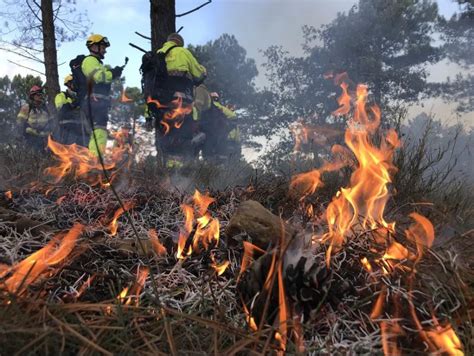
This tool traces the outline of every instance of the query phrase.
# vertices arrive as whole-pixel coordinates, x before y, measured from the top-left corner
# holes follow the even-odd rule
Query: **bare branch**
[[[148,40],[151,40],[151,37],[146,36],[136,31],[135,30],[135,34],[139,35],[139,36]]]
[[[37,70],[20,64],[10,60],[7,61],[9,62],[16,65],[20,67],[22,67],[35,72],[43,76],[45,76],[45,74],[40,71]]]
[[[33,55],[27,52],[26,52],[27,54],[20,53],[10,49],[4,48],[0,48],[0,50],[6,51],[7,52],[12,53],[21,57],[38,62],[42,64],[44,64],[44,61]]]
[[[189,14],[196,11],[209,4],[213,1],[212,0],[208,0],[207,2],[191,10],[181,14],[177,14],[176,17],[181,17]]]
[[[31,6],[29,2],[30,1],[26,1],[26,3],[31,12],[41,24],[42,20],[38,15],[39,11],[39,9],[36,13],[35,11]],[[38,5],[34,0],[33,2],[38,6]],[[39,8],[40,9],[41,9],[40,5]]]
[[[33,2],[38,8],[39,9],[41,10],[41,6],[37,1],[33,0]]]
[[[179,33],[184,27],[185,26],[181,26],[176,32],[177,33]]]
[[[43,51],[32,47],[24,46],[19,44],[15,44],[4,40],[0,40],[0,43],[4,43],[11,46],[17,47],[25,51],[34,51],[38,53],[42,53]]]
[[[54,20],[52,21],[56,21],[59,18],[60,10],[62,6],[62,4],[60,1],[57,8],[53,10],[54,16]]]

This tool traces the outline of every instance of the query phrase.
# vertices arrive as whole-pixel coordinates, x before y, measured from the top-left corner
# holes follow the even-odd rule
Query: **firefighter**
[[[89,136],[86,124],[82,119],[77,93],[75,92],[73,76],[70,74],[64,78],[64,85],[66,86],[66,90],[57,94],[55,98],[55,104],[58,114],[58,122],[59,128],[58,141],[63,144],[76,144],[87,147],[89,142]]]
[[[206,134],[206,139],[202,147],[202,154],[204,159],[219,163],[228,160],[235,159],[239,159],[241,154],[240,133],[236,123],[236,114],[232,109],[220,103],[218,92],[210,92],[211,103],[210,108],[201,114],[200,123],[200,130]]]
[[[108,115],[111,103],[110,93],[112,80],[120,78],[124,67],[118,66],[112,68],[105,66],[102,61],[110,44],[107,38],[99,34],[93,34],[87,38],[86,45],[89,51],[89,55],[84,58],[81,65],[81,69],[83,74],[91,84],[92,88],[90,97],[81,101],[81,108],[89,121],[93,123],[93,129],[89,143],[89,149],[96,157],[99,153],[103,154],[107,143],[108,132],[107,131]]]
[[[21,106],[20,110],[17,116],[18,134],[24,137],[29,147],[39,152],[46,150],[48,136],[52,134],[53,128],[53,123],[48,109],[46,103],[42,86],[33,85],[29,91],[29,99],[25,104]]]
[[[205,67],[199,64],[191,52],[185,48],[182,36],[176,33],[168,35],[167,42],[156,52],[165,54],[167,77],[159,86],[153,96],[154,101],[148,102],[148,110],[147,121],[150,126],[150,120],[155,120],[155,144],[157,152],[166,168],[170,169],[181,168],[185,162],[195,158],[197,152],[193,145],[192,140],[196,133],[197,125],[192,116],[193,94],[193,88],[204,80],[207,74]]]

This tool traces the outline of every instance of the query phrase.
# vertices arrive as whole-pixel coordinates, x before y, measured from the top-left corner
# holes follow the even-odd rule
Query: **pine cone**
[[[308,320],[312,311],[320,308],[321,304],[326,300],[331,288],[333,274],[331,270],[327,268],[323,260],[316,260],[308,261],[307,257],[303,256],[299,260],[296,265],[288,265],[284,279],[287,296],[291,299],[296,309],[302,311],[304,316],[304,320]]]

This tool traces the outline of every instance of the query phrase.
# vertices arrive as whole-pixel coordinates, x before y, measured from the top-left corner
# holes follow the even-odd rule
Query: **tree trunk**
[[[151,41],[152,51],[155,51],[160,48],[166,41],[168,35],[176,31],[176,23],[175,0],[150,0],[150,12],[151,34]]]
[[[41,13],[43,37],[43,48],[45,68],[47,96],[51,107],[55,107],[53,106],[55,96],[60,90],[58,74],[58,69],[57,54],[55,32],[53,7],[52,0],[41,0]]]

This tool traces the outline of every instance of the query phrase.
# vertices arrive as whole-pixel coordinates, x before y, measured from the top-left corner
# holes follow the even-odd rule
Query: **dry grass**
[[[0,294],[0,343],[4,354],[48,354],[52,353],[85,354],[259,354],[278,349],[279,345],[273,340],[274,326],[266,325],[258,335],[249,330],[240,304],[236,281],[242,257],[242,247],[228,248],[224,240],[211,250],[217,259],[230,261],[230,268],[220,277],[211,268],[210,251],[179,261],[174,257],[178,233],[184,221],[179,205],[188,199],[187,193],[165,191],[151,184],[151,178],[134,171],[137,178],[131,186],[123,185],[119,193],[122,200],[136,202],[130,212],[136,232],[123,216],[119,220],[118,236],[111,237],[106,225],[119,205],[110,190],[91,187],[83,183],[69,183],[58,186],[45,197],[44,191],[14,191],[13,201],[1,200],[1,205],[60,230],[66,230],[78,221],[86,226],[86,231],[66,263],[52,268],[21,295]],[[383,284],[394,295],[398,295],[406,306],[409,280],[401,274],[374,284],[372,277],[359,265],[360,258],[367,255],[369,239],[363,234],[358,234],[334,260],[335,282],[342,280],[351,282],[354,288],[341,294],[334,289],[334,299],[319,306],[313,318],[304,324],[305,344],[307,353],[381,353],[380,320],[372,320],[369,315],[375,297]],[[474,247],[468,233],[455,231],[450,240],[430,251],[417,268],[418,276],[416,284],[417,311],[426,324],[430,323],[430,311],[435,310],[440,320],[451,322],[463,342],[466,354],[472,353],[472,325],[474,278],[472,271],[472,254]],[[222,232],[241,200],[255,199],[275,212],[299,221],[297,203],[287,195],[287,182],[266,176],[253,176],[251,188],[245,186],[210,192],[216,201],[209,210],[221,223]],[[0,221],[0,263],[14,264],[46,244],[52,234],[34,234],[31,229],[19,234],[7,221]],[[138,305],[125,305],[117,296],[123,288],[134,284],[138,266],[150,268],[150,273],[140,294]],[[136,237],[146,240],[148,229],[156,229],[169,254],[161,258],[149,250],[143,251],[137,243]],[[400,341],[406,352],[423,352],[427,349],[408,320],[403,323],[405,334]],[[10,165],[17,178],[23,172],[26,181],[28,170],[26,165]],[[15,188],[19,180],[8,181],[8,175],[2,173],[4,189]],[[48,162],[36,161],[33,179],[41,176],[37,170]],[[93,280],[80,296],[81,288],[90,276]],[[405,213],[403,207],[393,210],[392,217]],[[438,215],[437,231],[442,231],[442,215]],[[330,200],[322,195],[318,203],[323,206]],[[2,162],[14,162],[11,156],[3,155]],[[290,341],[288,351],[294,354],[296,346]],[[63,196],[61,203],[55,202]]]

